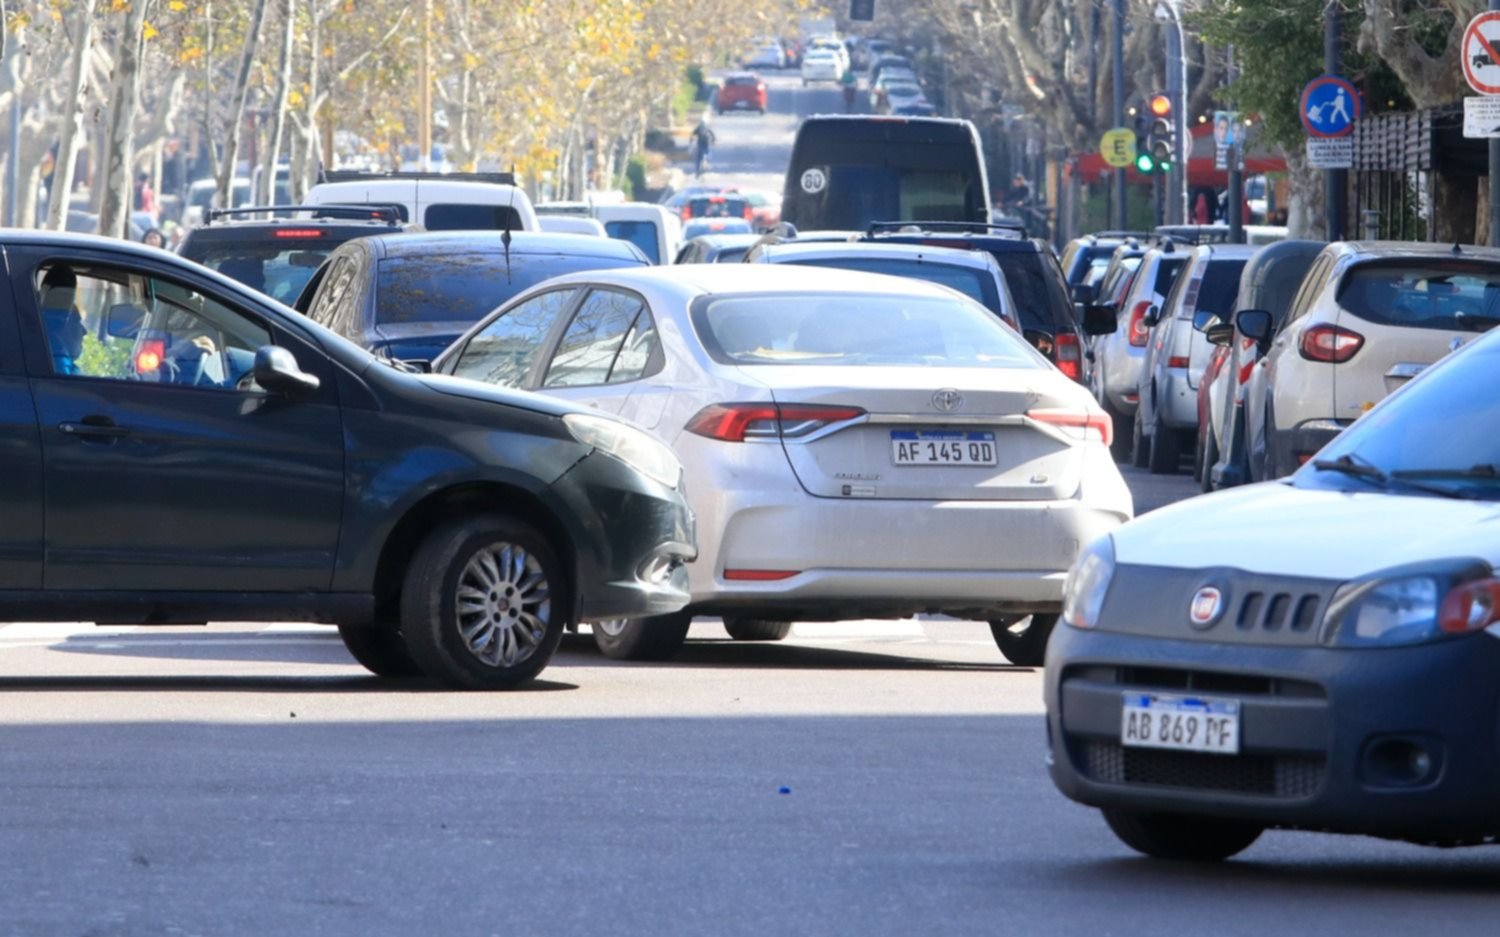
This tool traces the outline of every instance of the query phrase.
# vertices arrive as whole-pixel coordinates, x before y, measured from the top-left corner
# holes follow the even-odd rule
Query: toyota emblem
[[[959,409],[963,406],[964,399],[961,393],[955,389],[947,388],[936,391],[932,398],[932,404],[937,411],[949,412]]]
[[[1214,625],[1221,615],[1223,604],[1221,591],[1217,588],[1208,586],[1197,591],[1191,602],[1189,612],[1190,622],[1195,629],[1206,630]]]

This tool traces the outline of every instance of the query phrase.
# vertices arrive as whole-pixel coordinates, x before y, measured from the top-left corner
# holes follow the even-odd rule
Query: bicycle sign
[[[1500,12],[1486,12],[1480,14],[1470,21],[1464,33],[1461,45],[1461,58],[1464,75],[1469,85],[1477,92],[1484,95],[1500,95]]]
[[[1318,139],[1331,139],[1350,136],[1361,113],[1361,101],[1358,93],[1351,83],[1342,77],[1326,75],[1311,81],[1303,90],[1300,101],[1300,115],[1302,123],[1309,136]]]

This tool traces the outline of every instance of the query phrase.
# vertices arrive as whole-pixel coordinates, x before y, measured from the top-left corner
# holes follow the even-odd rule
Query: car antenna
[[[514,213],[514,199],[516,188],[513,180],[511,188],[510,203],[503,219],[504,228],[501,239],[504,250],[508,285],[512,282],[511,269],[510,246],[512,242],[511,225],[511,218]],[[512,169],[512,176],[514,181],[515,168],[513,164]]]

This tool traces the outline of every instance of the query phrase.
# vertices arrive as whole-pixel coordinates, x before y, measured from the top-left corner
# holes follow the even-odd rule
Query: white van
[[[538,215],[540,230],[553,233],[564,233],[603,237],[608,237],[607,232],[602,223],[591,217],[572,215],[555,215],[543,213]]]
[[[538,231],[537,217],[527,194],[514,184],[514,177],[508,173],[378,173],[331,171],[307,193],[304,204],[379,204],[396,206],[402,213],[402,220],[415,223],[430,231],[457,230],[501,230]]]
[[[602,223],[609,237],[631,242],[641,249],[653,264],[669,264],[678,253],[682,240],[682,227],[680,219],[661,205],[638,202],[629,202],[618,204],[594,204],[592,215]]]

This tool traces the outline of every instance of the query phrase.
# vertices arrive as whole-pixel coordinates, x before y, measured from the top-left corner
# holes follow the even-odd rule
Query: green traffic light
[[[1150,174],[1156,171],[1157,167],[1156,161],[1152,155],[1148,153],[1141,153],[1136,156],[1135,165],[1137,171],[1143,174]]]

